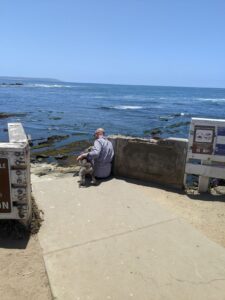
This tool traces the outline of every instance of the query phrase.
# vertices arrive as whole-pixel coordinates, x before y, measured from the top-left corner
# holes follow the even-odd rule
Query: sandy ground
[[[147,192],[151,198],[163,207],[169,210],[174,214],[182,218],[187,222],[191,224],[198,230],[199,230],[210,239],[215,242],[219,244],[225,248],[225,187],[217,187],[211,191],[213,194],[199,194],[195,191],[196,192],[191,191],[187,194],[181,193],[180,194],[176,191],[168,190],[161,189],[158,187],[153,186],[153,188],[149,190],[146,186],[144,189],[146,194]]]
[[[27,239],[20,240],[6,239],[0,239],[0,259],[1,263],[0,276],[0,298],[3,300],[11,300],[15,299],[20,300],[24,299],[41,300],[48,300],[52,299],[47,276],[43,260],[42,253],[37,236],[35,235]],[[183,218],[197,229],[201,231],[210,239],[225,247],[225,195],[203,195],[193,194],[187,195],[170,190],[161,189],[156,186],[143,186],[143,192],[149,194],[149,197],[165,208],[171,211],[176,215]],[[33,168],[33,173],[40,174],[40,168],[46,168],[50,171],[48,166],[41,166]],[[52,175],[47,172],[49,176],[65,176],[61,168],[59,174],[55,169]],[[225,193],[225,189],[222,188],[222,192]],[[72,174],[67,174],[66,176],[72,176]]]
[[[23,239],[19,240],[13,239],[4,239],[0,240],[0,260],[1,264],[0,275],[0,299],[5,300],[20,300],[24,299],[41,300],[51,300],[51,294],[43,260],[42,254],[37,236],[32,236],[28,239]]]

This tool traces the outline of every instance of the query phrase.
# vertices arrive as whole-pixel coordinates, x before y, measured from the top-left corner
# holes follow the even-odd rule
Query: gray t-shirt
[[[88,159],[94,162],[94,175],[97,177],[104,178],[109,176],[111,172],[111,164],[114,154],[114,150],[112,144],[107,138],[103,137],[99,138],[100,139],[95,140],[94,145],[88,155]]]

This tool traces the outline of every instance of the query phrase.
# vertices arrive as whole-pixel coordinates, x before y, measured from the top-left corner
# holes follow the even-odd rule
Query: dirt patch
[[[36,234],[29,237],[31,238],[15,239],[11,238],[0,240],[0,259],[1,263],[0,282],[0,294],[2,300],[22,300],[26,299],[45,300],[51,300],[52,297],[47,276],[40,246]]]
[[[31,225],[27,230],[20,222],[12,220],[5,221],[1,220],[0,223],[0,259],[1,263],[0,282],[0,291],[1,299],[8,300],[22,300],[26,299],[45,300],[51,300],[52,297],[46,272],[41,250],[38,239],[36,234],[40,227],[43,220],[42,213],[38,208],[33,198],[32,200],[33,212]]]
[[[160,188],[153,188],[151,189],[151,193],[149,196],[155,201],[163,207],[169,210],[174,214],[184,219],[193,226],[200,231],[210,239],[225,248],[225,188],[221,186],[211,189],[210,193],[205,193],[199,194],[196,188],[190,189],[187,194],[183,193],[177,193],[177,191],[167,191]],[[149,193],[148,189],[145,191]],[[158,191],[160,190],[160,194]]]
[[[39,209],[33,196],[32,197],[32,218],[31,223],[29,229],[28,229],[31,234],[37,234],[40,228],[43,221],[43,211]]]

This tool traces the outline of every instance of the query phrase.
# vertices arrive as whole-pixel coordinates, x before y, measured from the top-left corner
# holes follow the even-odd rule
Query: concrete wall
[[[172,187],[179,188],[183,188],[183,182],[188,140],[184,139],[170,139],[160,140],[156,142],[151,142],[153,141],[137,138],[133,138],[121,136],[114,136],[110,137],[114,147],[115,153],[113,168],[113,172],[115,176],[120,176],[128,178],[138,179],[150,182],[153,182]]]

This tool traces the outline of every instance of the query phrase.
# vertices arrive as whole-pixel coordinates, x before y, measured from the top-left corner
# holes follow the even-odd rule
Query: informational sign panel
[[[10,185],[9,170],[8,159],[4,158],[0,158],[0,213],[10,213],[11,211],[11,204],[10,189]]]
[[[32,214],[31,197],[30,170],[30,151],[28,141],[22,125],[21,123],[9,123],[8,126],[9,142],[0,143],[0,219],[15,219],[20,220],[26,225],[28,225],[31,219]]]
[[[187,157],[186,162],[185,174],[192,174],[199,175],[199,190],[206,191],[208,187],[209,178],[218,178],[225,179],[225,120],[210,119],[196,118],[192,118],[190,126],[188,145]],[[186,184],[186,178],[183,183]]]
[[[212,154],[213,152],[213,145],[215,133],[215,127],[203,126],[195,126],[194,131],[194,139],[193,143],[192,150],[193,153],[208,154]]]

